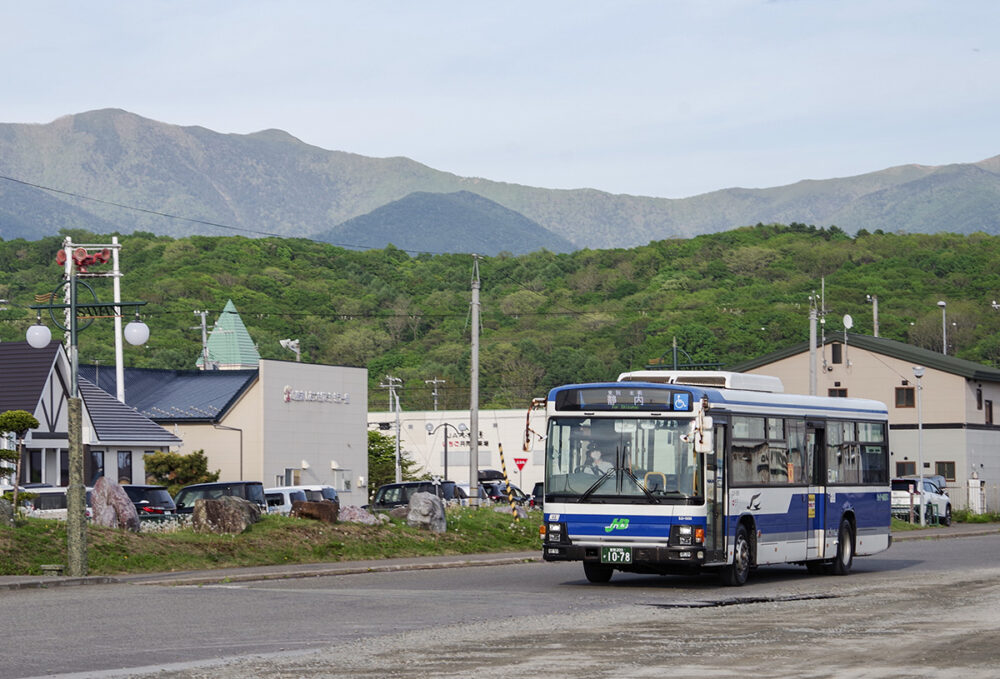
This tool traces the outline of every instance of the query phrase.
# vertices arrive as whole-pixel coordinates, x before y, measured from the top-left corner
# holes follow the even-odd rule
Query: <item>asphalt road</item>
[[[1000,579],[1000,534],[986,536],[900,542],[881,555],[857,559],[848,577],[810,576],[803,567],[766,567],[756,570],[745,588],[722,588],[714,577],[658,577],[617,574],[609,585],[587,584],[579,564],[520,563],[508,565],[373,573],[193,586],[129,584],[0,591],[0,609],[7,624],[0,638],[0,679],[41,676],[260,677],[505,677],[516,676],[661,677],[708,677],[741,674],[806,677],[924,677],[997,676],[1000,671]]]

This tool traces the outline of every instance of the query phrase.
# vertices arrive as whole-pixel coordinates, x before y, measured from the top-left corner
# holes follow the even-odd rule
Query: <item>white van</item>
[[[303,488],[291,486],[293,487],[283,487],[265,488],[264,492],[267,503],[267,513],[274,514],[289,515],[294,501],[307,501],[307,494]]]

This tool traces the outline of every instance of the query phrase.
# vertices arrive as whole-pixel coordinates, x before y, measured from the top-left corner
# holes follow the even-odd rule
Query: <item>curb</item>
[[[494,558],[433,562],[417,562],[367,565],[363,566],[347,564],[342,565],[318,564],[313,567],[306,565],[290,570],[263,572],[227,572],[223,569],[215,573],[164,574],[143,574],[119,576],[90,576],[80,577],[42,576],[12,576],[21,579],[5,582],[0,577],[0,590],[44,589],[52,587],[116,584],[195,586],[257,581],[334,576],[370,573],[379,573],[481,566],[510,565],[542,561],[541,554],[534,556],[501,556]]]
[[[929,533],[925,533],[920,530],[907,531],[903,533],[893,534],[892,537],[893,542],[916,540],[932,540],[957,538],[987,536],[1000,533],[1000,528],[984,528],[980,530],[972,530],[964,532],[943,532],[948,530],[944,528],[942,532]]]
[[[60,576],[10,576],[7,582],[0,576],[0,590],[43,589],[53,587],[117,584],[194,586],[273,580],[373,573],[380,573],[480,566],[509,565],[542,561],[541,553],[536,555],[504,556],[446,561],[356,564],[358,563],[301,565],[287,570],[228,572],[224,569],[217,572],[136,574],[137,575],[68,577]],[[892,534],[892,542],[945,539],[988,536],[1000,533],[1000,526],[985,526],[957,532],[951,528],[933,529],[933,533],[916,530]]]

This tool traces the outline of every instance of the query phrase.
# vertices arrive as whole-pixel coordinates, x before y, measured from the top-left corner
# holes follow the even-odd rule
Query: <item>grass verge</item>
[[[448,531],[439,534],[412,528],[399,520],[375,526],[352,523],[326,524],[310,520],[268,515],[241,535],[229,536],[196,533],[188,527],[139,533],[88,526],[88,574],[97,575],[181,571],[246,566],[347,561],[365,559],[533,550],[541,548],[537,530],[542,518],[540,512],[529,512],[528,518],[515,522],[509,514],[496,512],[489,508],[448,508]],[[0,528],[0,575],[39,575],[43,564],[66,564],[66,522],[50,519],[19,519],[14,528]]]

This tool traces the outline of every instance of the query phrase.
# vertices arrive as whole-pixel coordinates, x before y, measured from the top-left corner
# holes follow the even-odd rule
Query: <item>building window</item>
[[[839,343],[831,343],[831,360],[833,364],[842,364],[842,353],[843,345]]]
[[[59,454],[60,466],[60,485],[68,487],[69,485],[69,450],[61,450]]]
[[[828,391],[828,396],[833,397],[846,398],[848,395],[846,388],[829,388]]]
[[[982,410],[983,408],[982,388],[978,387],[976,391],[977,410]]]
[[[87,485],[92,486],[96,483],[97,479],[104,476],[104,451],[99,451],[91,450],[88,456],[85,456],[85,478],[88,480]]]
[[[939,475],[944,476],[947,481],[955,481],[955,468],[956,470],[955,462],[951,461],[947,462],[939,462],[941,461],[935,463],[935,473]]]
[[[896,477],[908,476],[912,476],[916,474],[916,463],[912,461],[905,461],[901,462],[896,462]]]
[[[993,425],[993,404],[992,400],[984,400],[985,420],[986,425]]]
[[[897,387],[895,390],[895,406],[898,408],[911,408],[915,406],[915,387]]]
[[[117,475],[119,484],[132,484],[132,451],[118,451],[117,455],[118,463],[118,471]]]

